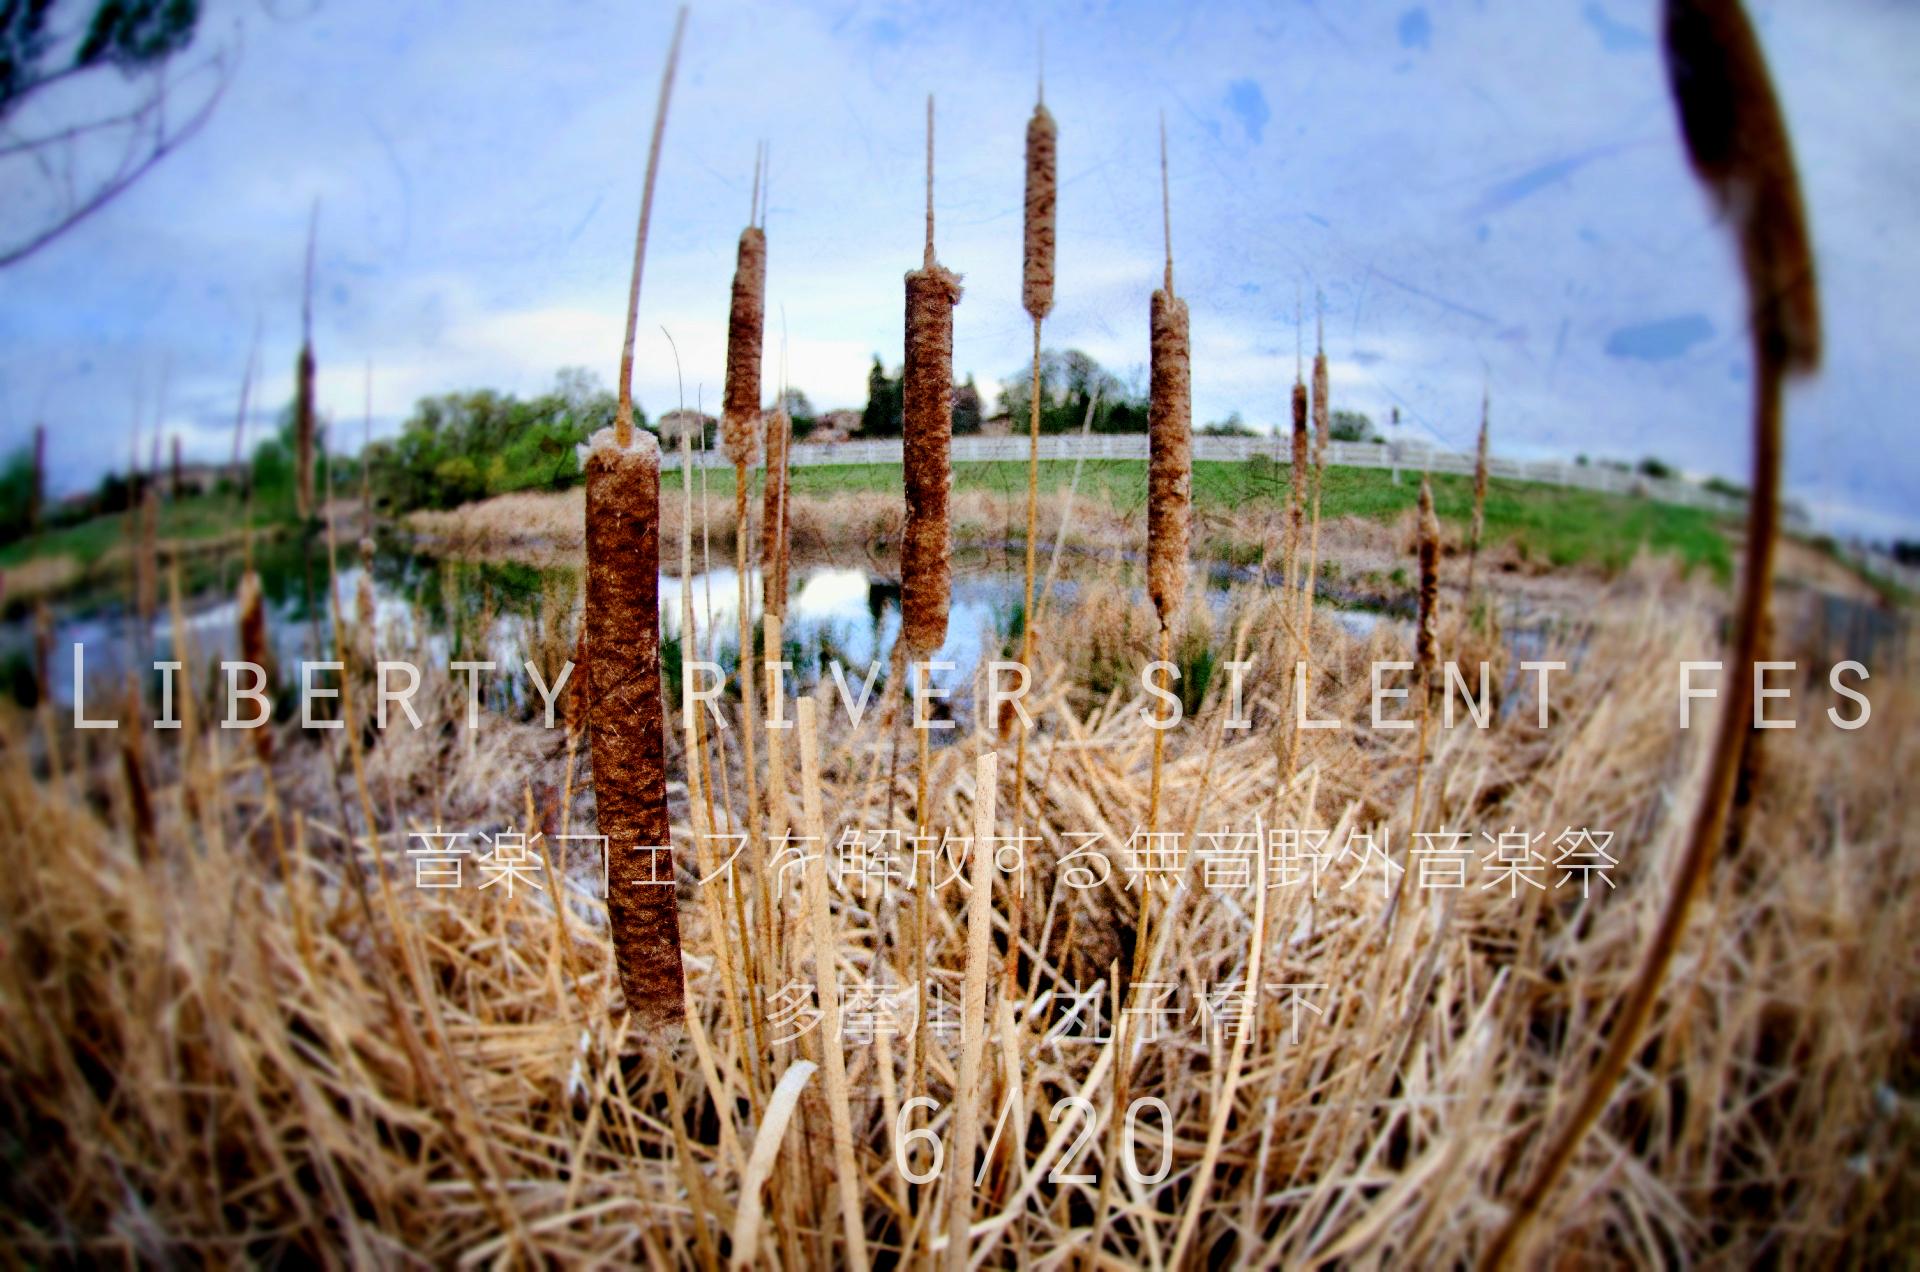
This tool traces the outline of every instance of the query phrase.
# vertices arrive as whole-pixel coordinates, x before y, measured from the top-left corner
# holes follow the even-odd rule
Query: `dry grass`
[[[1264,995],[1238,1060],[1187,1017],[1131,1056],[1130,1090],[1168,1102],[1170,1134],[1145,1114],[1137,1151],[1143,1170],[1170,1151],[1163,1182],[1130,1185],[1112,1148],[1115,1045],[1036,1045],[1069,983],[1089,986],[1128,955],[1138,891],[1063,886],[1067,831],[1125,831],[1144,819],[1146,746],[1132,693],[1089,694],[1090,667],[1042,650],[1029,900],[1011,1014],[1027,1063],[979,1066],[983,1187],[907,1186],[895,1173],[892,1129],[904,1099],[927,1093],[940,1107],[907,1120],[948,1138],[964,1054],[945,1034],[925,1054],[925,1088],[910,1088],[904,1045],[848,1047],[846,1125],[816,1079],[789,1113],[744,1095],[827,1059],[820,1028],[759,1058],[725,1022],[715,930],[681,867],[692,1036],[671,1051],[641,1043],[622,1008],[594,862],[584,844],[549,842],[533,873],[545,889],[428,891],[412,887],[404,831],[433,827],[592,829],[579,738],[497,718],[464,734],[464,685],[430,670],[420,731],[390,727],[366,755],[367,804],[339,797],[344,739],[284,734],[279,773],[290,839],[284,868],[268,851],[260,767],[230,733],[202,732],[199,816],[188,816],[175,734],[152,755],[158,852],[145,864],[133,851],[111,735],[88,735],[62,784],[35,773],[22,744],[0,758],[0,830],[17,865],[1,879],[4,1105],[6,1240],[29,1261],[328,1258],[464,1263],[727,1257],[754,1178],[759,1258],[798,1268],[845,1261],[845,1142],[857,1175],[861,1237],[877,1262],[908,1248],[941,1257],[957,1190],[970,1195],[972,1258],[991,1266],[1094,1253],[1087,1223],[1099,1188],[1048,1182],[1078,1128],[1046,1116],[1063,1096],[1085,1094],[1101,1124],[1071,1165],[1113,1189],[1102,1255],[1136,1267],[1168,1263],[1172,1248],[1238,1265],[1471,1260],[1484,1247],[1546,1126],[1593,1059],[1601,1008],[1617,998],[1647,937],[1701,777],[1707,731],[1672,728],[1672,651],[1714,646],[1703,590],[1658,573],[1637,579],[1647,600],[1602,599],[1567,647],[1580,671],[1556,682],[1554,729],[1538,731],[1523,700],[1489,731],[1441,731],[1429,765],[1433,825],[1617,828],[1617,891],[1408,893],[1390,928],[1379,883],[1273,888],[1263,921],[1252,890],[1207,891],[1195,859],[1146,955],[1144,979],[1224,986],[1262,957],[1265,981],[1329,985],[1294,1043],[1280,1001]],[[1865,1260],[1912,1250],[1920,967],[1906,934],[1920,918],[1915,833],[1901,811],[1902,782],[1920,760],[1912,663],[1874,668],[1875,722],[1860,736],[1806,724],[1777,742],[1749,849],[1711,883],[1633,1071],[1566,1180],[1546,1237],[1571,1261]],[[1250,678],[1251,734],[1221,733],[1215,703],[1169,745],[1170,825],[1366,827],[1404,829],[1413,739],[1357,728],[1305,737],[1299,781],[1276,788],[1273,747],[1291,713],[1278,669]],[[870,982],[910,982],[902,897],[883,901],[829,855],[812,903],[788,887],[775,915],[790,930],[825,903],[843,996]],[[851,734],[829,696],[809,817],[824,835],[886,824],[885,736],[875,718]],[[1313,713],[1364,721],[1367,660],[1404,655],[1386,629],[1362,642],[1323,622]],[[983,791],[972,762],[993,740],[977,730],[934,752],[933,825],[972,826]],[[950,885],[930,914],[928,963],[954,1001],[970,938]],[[1158,624],[1142,600],[1090,586],[1071,628],[1113,627],[1114,606],[1136,610],[1121,645],[1138,666]],[[1275,669],[1292,647],[1251,596],[1252,657]],[[989,960],[1006,946],[1004,878],[998,882]],[[673,784],[675,839],[690,834],[684,787]],[[986,977],[984,1020],[1001,1020],[1004,989]],[[994,1129],[1016,1087],[1024,1121]],[[739,880],[755,899],[766,877],[750,865]],[[813,982],[792,945],[785,971]],[[1207,1160],[1208,1204],[1192,1205]]]

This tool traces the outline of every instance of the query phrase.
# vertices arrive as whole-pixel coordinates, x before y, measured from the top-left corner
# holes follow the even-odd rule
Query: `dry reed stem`
[[[659,451],[652,435],[636,432],[631,446],[621,448],[612,429],[594,436],[587,460],[587,552],[585,625],[591,648],[591,747],[600,833],[607,838],[610,918],[620,976],[629,1010],[644,1030],[662,1027],[681,1018],[684,997],[671,832],[667,811],[659,636]]]
[[[814,1062],[802,1059],[791,1064],[775,1086],[754,1141],[740,1192],[740,1201],[730,1233],[731,1251],[730,1266],[737,1269],[751,1266],[757,1252],[763,1207],[761,1192],[772,1172],[787,1127],[791,1121],[806,1084],[818,1067]]]
[[[633,416],[631,385],[638,307],[652,202],[677,59],[686,23],[687,9],[683,6],[678,10],[661,84],[650,141],[628,293],[627,318],[620,365],[614,441],[618,449],[624,451],[631,443]]]
[[[807,888],[820,1013],[820,1044],[824,1055],[836,1180],[846,1244],[843,1256],[847,1267],[863,1272],[868,1266],[860,1172],[855,1158],[842,1033],[838,968],[839,946],[829,904],[825,862],[826,852],[814,854],[807,868]],[[797,704],[801,767],[803,814],[809,834],[818,845],[828,845],[821,780],[816,702],[812,697],[802,697]]]
[[[986,1010],[992,927],[993,840],[996,812],[998,754],[989,751],[979,756],[975,765],[973,842],[966,930],[966,951],[961,1012],[961,1061],[954,1109],[954,1152],[946,1168],[951,1207],[945,1263],[950,1272],[963,1272],[968,1263],[968,1230],[972,1215],[974,1163],[979,1134],[984,1054],[987,1045]]]
[[[770,617],[784,617],[789,583],[790,555],[790,529],[789,520],[790,482],[788,459],[792,420],[782,405],[766,417],[766,479],[763,494],[761,563],[762,567],[764,612]],[[770,652],[777,658],[777,646],[770,646]]]

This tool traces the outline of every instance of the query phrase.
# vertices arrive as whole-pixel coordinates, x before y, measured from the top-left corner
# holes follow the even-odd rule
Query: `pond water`
[[[421,649],[439,666],[457,657],[518,669],[538,640],[543,606],[578,609],[581,581],[577,569],[538,570],[522,565],[455,563],[390,548],[377,555],[373,570],[376,622],[384,646]],[[861,567],[795,564],[784,632],[794,692],[813,686],[830,660],[839,659],[851,677],[889,655],[900,628],[899,583]],[[172,624],[164,605],[149,632],[137,632],[123,606],[76,608],[57,612],[49,671],[58,703],[72,702],[76,643],[81,646],[88,683],[118,681],[136,657],[141,664],[176,658]],[[932,661],[952,665],[932,672],[934,683],[949,688],[968,682],[981,662],[1018,636],[1024,589],[1023,576],[1001,569],[956,572],[946,641]],[[261,566],[274,654],[287,680],[300,660],[330,657],[331,635],[323,576],[312,591],[302,570]],[[700,656],[732,669],[738,662],[739,577],[731,567],[697,573],[689,580]],[[239,657],[237,607],[228,584],[185,607],[184,624],[196,667]],[[659,578],[662,628],[668,664],[675,664],[684,623],[682,579],[664,571]],[[32,623],[13,620],[0,629],[0,658],[16,669],[32,660]],[[336,589],[343,614],[352,615],[363,569],[356,558],[336,576]],[[1331,609],[1353,634],[1365,636],[1385,617],[1367,611]],[[1071,605],[1079,585],[1071,578],[1055,580],[1052,605]],[[524,681],[506,676],[494,678],[510,702],[523,707]],[[749,571],[749,604],[756,623],[762,612],[760,573]],[[1227,591],[1224,577],[1208,590],[1216,606],[1225,607]]]

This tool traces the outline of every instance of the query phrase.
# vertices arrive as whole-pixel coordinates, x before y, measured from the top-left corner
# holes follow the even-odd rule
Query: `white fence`
[[[1636,496],[1728,513],[1741,513],[1744,502],[1682,480],[1651,477],[1602,466],[1578,465],[1556,460],[1512,460],[1490,455],[1488,467],[1492,477]],[[1395,444],[1330,441],[1326,461],[1333,466],[1473,475],[1475,457],[1411,442]],[[1062,434],[1040,438],[1039,457],[1048,460],[1146,460],[1149,451],[1146,434]],[[900,439],[793,445],[790,453],[792,466],[873,464],[898,465],[903,461]],[[1192,441],[1195,460],[1240,461],[1263,455],[1286,462],[1290,440],[1283,434],[1268,438],[1196,435]],[[1026,461],[1029,440],[1022,436],[954,437],[951,454],[954,462]],[[730,465],[722,452],[709,450],[695,453],[695,465],[720,469]],[[664,447],[664,466],[677,469],[680,458],[677,446]],[[1790,511],[1789,524],[1802,520]]]

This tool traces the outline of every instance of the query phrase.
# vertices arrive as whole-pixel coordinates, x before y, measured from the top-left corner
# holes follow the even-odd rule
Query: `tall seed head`
[[[1184,603],[1191,522],[1191,387],[1189,313],[1186,303],[1164,288],[1153,291],[1150,306],[1150,356],[1148,538],[1148,590],[1163,628],[1170,625]]]
[[[911,654],[930,654],[945,641],[950,597],[949,528],[953,315],[962,290],[959,277],[936,263],[906,274],[903,446],[906,513],[902,546],[902,645]]]
[[[619,972],[628,1007],[638,1021],[654,1027],[681,1018],[684,998],[677,906],[673,878],[671,826],[668,818],[659,636],[659,447],[653,435],[635,429],[630,445],[620,446],[611,427],[594,435],[586,462],[586,637],[591,647],[591,750],[599,831],[606,836],[609,859],[609,914]]]
[[[1757,37],[1738,0],[1666,0],[1664,41],[1670,84],[1692,166],[1738,234],[1755,336],[1791,372],[1810,372],[1820,363],[1822,336],[1813,250],[1790,141]]]
[[[1438,594],[1438,566],[1440,535],[1429,479],[1423,476],[1418,505],[1417,547],[1419,575],[1418,610],[1416,637],[1416,662],[1423,684],[1430,688],[1436,683],[1436,647],[1435,630]]]
[[[762,354],[765,312],[766,268],[766,240],[764,230],[750,225],[741,232],[732,286],[722,424],[723,450],[736,469],[748,467],[758,461],[760,451]]]
[[[767,416],[766,435],[766,479],[763,498],[762,539],[762,570],[765,611],[784,618],[789,576],[790,549],[788,448],[791,428],[790,418],[783,405]]]
[[[1044,318],[1052,309],[1055,265],[1057,183],[1057,126],[1044,104],[1037,104],[1027,127],[1026,144],[1025,223],[1023,302],[1027,313],[1036,320]]]

